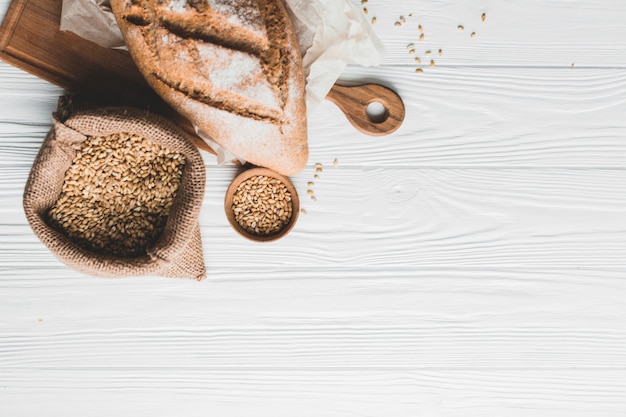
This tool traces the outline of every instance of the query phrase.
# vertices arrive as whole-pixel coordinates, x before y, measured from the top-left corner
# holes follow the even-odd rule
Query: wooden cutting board
[[[13,0],[0,27],[0,59],[71,92],[83,94],[110,104],[129,104],[148,109],[172,119],[188,133],[191,140],[201,149],[214,153],[195,133],[190,123],[169,107],[149,88],[126,51],[105,48],[69,32],[59,30],[62,0]]]
[[[62,0],[13,0],[0,27],[0,59],[74,93],[79,93],[109,104],[131,104],[164,115],[182,127],[197,148],[216,154],[203,140],[196,135],[191,123],[165,104],[147,84],[137,69],[128,52],[102,47],[71,32],[60,31]],[[372,84],[364,84],[349,87],[334,85],[327,98],[339,106],[356,129],[369,135],[379,136],[393,133],[402,123],[405,113],[403,101],[394,91],[384,86]],[[373,102],[379,102],[385,106],[385,116],[380,120],[373,120],[367,113],[367,106]]]

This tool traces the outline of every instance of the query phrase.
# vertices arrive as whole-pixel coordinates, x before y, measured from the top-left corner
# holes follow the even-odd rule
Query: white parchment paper
[[[122,35],[110,7],[109,0],[63,0],[60,27],[61,31],[70,31],[75,33],[84,38],[107,48],[113,48],[126,49]]]
[[[297,35],[303,59],[303,67],[306,78],[306,94],[307,114],[311,114],[328,93],[347,65],[373,66],[380,63],[384,54],[384,47],[373,31],[361,10],[348,0],[283,0],[288,10]],[[82,37],[108,48],[125,48],[123,38],[112,12],[108,0],[63,0],[60,30],[73,32]],[[239,158],[220,148],[206,132],[198,131],[199,135],[218,153],[218,163],[230,162]]]

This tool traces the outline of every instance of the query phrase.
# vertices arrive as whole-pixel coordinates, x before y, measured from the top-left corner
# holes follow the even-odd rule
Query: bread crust
[[[169,105],[191,121],[201,133],[235,155],[253,164],[272,169],[284,175],[295,175],[304,168],[308,159],[305,89],[302,61],[296,36],[287,12],[280,0],[111,0],[111,5],[130,53],[138,68],[149,84]]]

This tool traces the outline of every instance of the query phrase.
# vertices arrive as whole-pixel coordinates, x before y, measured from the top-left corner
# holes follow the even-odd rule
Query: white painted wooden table
[[[220,166],[206,153],[208,182],[201,220],[208,275],[204,282],[147,277],[117,280],[89,278],[66,268],[45,249],[28,227],[20,203],[29,168],[51,123],[50,115],[62,90],[1,62],[0,66],[0,416],[384,416],[626,416],[626,3],[620,0],[432,1],[369,0],[369,17],[377,16],[375,29],[389,51],[384,65],[376,68],[349,68],[344,78],[383,82],[397,89],[407,104],[407,121],[391,137],[373,138],[357,133],[333,104],[325,101],[310,120],[311,164],[294,179],[307,211],[288,238],[271,244],[252,244],[237,236],[226,222],[221,200],[235,169]],[[314,187],[318,202],[309,201],[305,193],[317,161],[325,167]],[[437,63],[417,74],[414,56]],[[418,23],[424,27],[425,41],[418,42]],[[10,0],[0,0],[0,12],[4,16]],[[416,43],[416,56],[407,53],[408,43]],[[393,25],[401,14],[407,19],[403,27]],[[425,49],[444,51],[426,58]]]

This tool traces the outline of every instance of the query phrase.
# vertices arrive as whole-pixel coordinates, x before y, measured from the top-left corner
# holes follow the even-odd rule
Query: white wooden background
[[[626,3],[621,0],[408,0],[369,0],[368,17],[378,17],[374,28],[389,51],[384,65],[376,68],[349,68],[344,78],[385,82],[404,97],[408,117],[399,131],[390,137],[372,138],[357,133],[330,102],[323,103],[310,120],[311,164],[294,181],[307,211],[288,238],[271,244],[252,244],[238,237],[226,222],[221,201],[235,169],[220,166],[206,153],[208,184],[201,221],[209,279],[201,282],[148,277],[110,280],[87,277],[65,268],[37,240],[26,223],[21,204],[22,191],[33,159],[51,123],[50,115],[62,90],[0,62],[0,416],[309,416],[314,417],[493,416],[626,416]],[[406,48],[412,42],[425,63],[424,50],[444,50],[420,75]],[[305,196],[317,161],[325,165],[314,186],[317,203]],[[417,24],[424,26],[425,40],[418,43]],[[0,0],[0,13],[4,14],[10,0]],[[406,16],[404,26],[394,26],[400,15]]]

